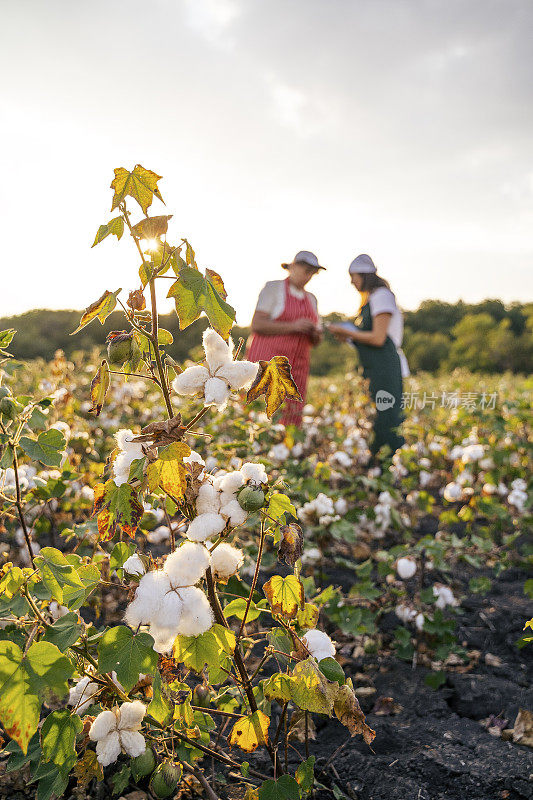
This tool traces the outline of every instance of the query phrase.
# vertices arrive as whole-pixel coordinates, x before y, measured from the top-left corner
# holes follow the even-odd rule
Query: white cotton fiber
[[[107,736],[111,731],[115,730],[117,723],[117,718],[114,712],[110,710],[105,710],[98,715],[94,720],[89,730],[89,736],[92,741],[97,741]]]
[[[196,501],[196,509],[198,514],[209,513],[218,513],[220,506],[219,492],[212,483],[203,483],[200,487]]]
[[[75,686],[71,688],[69,692],[68,705],[73,706],[76,714],[83,715],[90,705],[97,702],[96,693],[100,691],[100,686],[92,681],[90,677],[85,676],[78,681]]]
[[[247,462],[242,465],[240,470],[245,480],[253,483],[260,484],[268,482],[268,477],[264,465],[257,463]]]
[[[247,518],[248,514],[240,505],[237,499],[233,499],[233,500],[221,508],[221,514],[226,517],[230,526],[235,527],[244,524]]]
[[[187,538],[192,541],[204,541],[217,534],[221,533],[225,526],[225,518],[219,514],[211,513],[206,513],[198,516],[191,522],[187,530]]]
[[[327,634],[317,629],[313,629],[306,632],[306,633],[302,638],[308,649],[311,655],[320,661],[324,658],[335,656],[335,645]]]
[[[204,399],[205,405],[212,405],[217,407],[220,412],[225,408],[230,392],[230,390],[227,382],[218,377],[214,377],[208,379],[205,383],[204,392],[205,390]]]
[[[243,552],[229,544],[225,543],[221,543],[214,550],[211,555],[211,566],[213,574],[216,579],[226,580],[238,571],[243,562],[244,556]]]
[[[221,492],[229,494],[234,494],[238,489],[244,485],[245,480],[244,476],[240,470],[236,470],[228,473],[224,476],[222,478],[220,482],[220,488]],[[222,497],[220,502],[223,502]]]
[[[183,463],[190,464],[198,463],[205,467],[205,462],[198,452],[191,450],[191,453],[187,456],[183,458]]]
[[[197,584],[204,576],[209,563],[209,553],[203,545],[195,542],[190,541],[184,543],[180,546],[171,554],[167,558],[164,565],[164,570],[169,577],[173,587],[181,587]]]
[[[127,729],[138,730],[140,727],[146,711],[146,707],[140,701],[136,700],[132,702],[126,702],[121,705],[119,711],[119,716],[118,729],[121,730]]]
[[[146,571],[145,567],[143,563],[138,554],[135,553],[125,561],[123,565],[124,572],[130,575],[134,576],[139,575],[143,575]]]
[[[108,766],[116,761],[120,754],[121,750],[120,738],[117,731],[113,731],[106,737],[97,741],[96,749],[97,759],[101,766],[104,767]]]
[[[224,379],[229,385],[233,391],[237,391],[252,383],[258,371],[259,367],[257,363],[246,361],[234,361],[223,366],[216,371],[216,376]]]
[[[183,609],[183,605],[180,596],[174,591],[170,591],[165,595],[151,619],[151,624],[157,628],[165,628],[172,629],[177,628]]]
[[[178,633],[187,636],[198,636],[210,629],[214,621],[213,614],[206,596],[203,591],[194,587],[179,591],[184,604],[184,608],[178,629]]]
[[[150,633],[154,639],[154,643],[153,647],[154,651],[160,654],[166,654],[171,653],[177,632],[174,632],[169,636],[162,631],[152,630],[151,628]]]
[[[186,369],[176,377],[172,383],[172,387],[176,393],[187,396],[194,395],[202,391],[205,384],[209,377],[209,373],[206,367],[196,365]]]
[[[396,563],[396,570],[399,577],[403,580],[407,580],[411,578],[416,574],[417,568],[416,560],[410,556],[406,556],[398,559]]]
[[[164,596],[171,589],[169,578],[163,570],[154,570],[145,574],[141,579],[137,588],[134,602],[138,601],[140,606],[137,613],[146,621],[150,620]]]
[[[141,755],[146,750],[146,743],[143,735],[139,732],[135,730],[125,730],[120,733],[120,740],[122,747],[126,754],[134,758]]]
[[[232,361],[232,357],[233,343],[230,336],[228,345],[219,334],[213,328],[208,328],[204,331],[203,338],[203,345],[209,370],[212,374],[222,366],[227,364]]]

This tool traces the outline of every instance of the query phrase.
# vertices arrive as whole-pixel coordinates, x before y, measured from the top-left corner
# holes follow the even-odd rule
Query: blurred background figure
[[[303,403],[286,399],[280,421],[285,425],[301,426],[303,406],[305,402],[310,358],[310,350],[321,340],[321,327],[318,313],[316,297],[304,288],[317,271],[326,269],[319,265],[316,255],[308,251],[299,251],[291,262],[280,265],[289,272],[286,279],[267,282],[259,295],[251,326],[252,333],[249,342],[247,358],[251,361],[268,360],[277,355],[286,356],[291,364],[292,375],[301,395]]]
[[[349,268],[351,282],[361,295],[361,303],[356,324],[330,324],[327,329],[343,340],[352,341],[357,348],[363,371],[364,377],[369,379],[370,393],[376,405],[376,415],[374,421],[374,436],[371,449],[375,456],[383,445],[388,445],[393,453],[406,441],[397,430],[403,419],[401,408],[403,378],[409,375],[408,362],[401,348],[403,336],[403,317],[387,281],[379,276],[373,260],[367,254],[361,254],[352,261]]]

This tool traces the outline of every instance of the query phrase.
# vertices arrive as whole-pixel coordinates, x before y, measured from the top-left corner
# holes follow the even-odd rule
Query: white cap
[[[298,263],[304,263],[318,270],[326,268],[319,265],[318,259],[315,254],[309,251],[299,251],[295,256],[292,262],[293,264]],[[283,268],[287,268],[291,265],[287,263],[283,263],[282,266]]]
[[[349,267],[349,274],[355,274],[376,273],[377,270],[371,257],[366,254],[360,254],[352,261]]]

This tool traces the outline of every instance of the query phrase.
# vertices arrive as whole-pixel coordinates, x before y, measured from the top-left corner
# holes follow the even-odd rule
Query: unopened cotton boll
[[[417,566],[416,561],[413,557],[409,556],[405,556],[398,559],[396,563],[396,570],[399,577],[403,580],[407,580],[413,577],[417,570]]]
[[[211,513],[218,513],[220,506],[220,499],[218,490],[213,484],[205,482],[200,487],[196,501],[196,510],[198,514]]]
[[[206,596],[201,589],[195,587],[191,587],[179,591],[183,602],[183,610],[178,629],[179,634],[187,636],[198,636],[204,633],[212,627],[214,620],[212,611]]]
[[[123,567],[124,572],[130,575],[134,576],[139,575],[143,575],[146,571],[145,567],[142,561],[136,553],[131,556],[124,562]]]
[[[226,525],[226,521],[222,515],[210,512],[199,515],[189,524],[187,531],[187,538],[192,541],[204,541],[222,532]]]
[[[243,552],[229,544],[225,543],[220,543],[211,554],[211,568],[215,579],[226,580],[237,572],[243,562],[244,558]]]
[[[190,541],[188,541],[179,546],[174,552],[167,557],[163,569],[168,576],[173,587],[182,587],[197,584],[205,575],[206,570],[209,565],[209,554],[206,548],[202,544]]]
[[[264,465],[250,462],[245,462],[240,469],[245,481],[249,481],[253,483],[262,484],[268,482],[268,477]]]
[[[199,393],[203,391],[205,383],[209,378],[209,372],[206,367],[196,365],[186,369],[176,377],[172,383],[172,387],[176,393],[186,396],[191,396]]]
[[[336,652],[334,643],[326,633],[317,629],[311,629],[305,633],[302,639],[310,654],[319,661],[328,657],[335,657],[335,652]]]

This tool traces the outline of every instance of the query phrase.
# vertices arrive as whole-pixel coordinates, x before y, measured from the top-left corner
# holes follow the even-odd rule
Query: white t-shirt
[[[385,287],[378,287],[370,294],[369,301],[372,318],[381,313],[390,313],[391,317],[389,323],[388,334],[396,346],[400,358],[402,377],[406,377],[410,375],[408,363],[401,347],[403,339],[403,316],[396,303],[395,296],[391,290]]]
[[[255,311],[261,311],[269,314],[270,319],[276,319],[280,317],[284,310],[285,306],[285,290],[286,284],[285,280],[274,280],[266,283],[259,295]],[[313,294],[296,288],[289,283],[289,291],[295,298],[302,299],[307,295],[317,311],[317,299]]]

